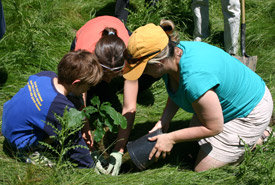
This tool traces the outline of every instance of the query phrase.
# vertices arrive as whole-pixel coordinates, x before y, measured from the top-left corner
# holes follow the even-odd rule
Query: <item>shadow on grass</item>
[[[6,137],[5,139],[3,135],[2,137],[4,138],[3,145],[3,152],[8,156],[13,159],[16,159],[16,152],[18,152],[14,149],[12,147],[8,141],[7,142]]]
[[[6,82],[8,78],[8,74],[6,70],[7,69],[1,68],[0,69],[0,78],[1,76],[0,81],[0,89],[3,87]]]
[[[213,34],[212,32],[210,37],[212,45],[217,45],[221,48],[223,49],[224,47],[224,31],[215,31]]]
[[[107,15],[114,16],[116,2],[111,2],[107,4],[96,12],[96,16],[100,16]],[[130,2],[129,9],[132,11],[136,11],[137,8]]]
[[[96,12],[96,16],[98,16],[109,15],[114,16],[115,6],[116,3],[114,2],[109,3],[107,4]]]

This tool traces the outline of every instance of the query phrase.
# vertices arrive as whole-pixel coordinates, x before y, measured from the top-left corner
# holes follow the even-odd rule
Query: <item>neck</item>
[[[58,92],[66,96],[68,95],[68,91],[65,86],[59,83],[57,78],[54,78],[53,81],[55,87]]]
[[[172,78],[178,81],[179,81],[179,75],[180,71],[179,68],[179,64],[182,54],[183,51],[180,48],[176,47],[175,48],[174,54],[175,52],[173,59],[172,57],[168,63],[170,64],[169,68],[168,73]]]

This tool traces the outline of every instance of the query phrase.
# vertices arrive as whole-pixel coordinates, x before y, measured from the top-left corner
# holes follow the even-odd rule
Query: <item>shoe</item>
[[[271,135],[272,131],[272,128],[268,126],[265,130],[263,134],[261,135],[261,139],[263,143],[265,143]],[[265,133],[266,131],[268,134],[267,136]]]
[[[271,127],[268,126],[264,131],[260,138],[258,140],[254,145],[252,148],[253,151],[256,147],[256,145],[262,145],[267,142],[267,141],[270,136],[274,137],[274,135]]]
[[[195,37],[194,41],[198,41],[201,42],[202,40],[202,38],[200,37]]]
[[[47,158],[39,153],[38,151],[37,151],[33,153],[26,158],[25,162],[28,163],[36,165],[41,164],[45,166],[48,166],[52,168],[55,164]]]

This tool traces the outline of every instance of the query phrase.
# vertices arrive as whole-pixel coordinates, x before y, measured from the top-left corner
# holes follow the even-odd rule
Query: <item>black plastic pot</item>
[[[150,161],[149,159],[149,155],[156,143],[156,141],[149,141],[148,138],[151,137],[161,134],[162,134],[162,131],[159,129],[151,133],[145,135],[137,139],[138,140],[128,142],[127,147],[127,149],[131,159],[136,166],[141,170],[144,170],[154,162],[154,156]]]

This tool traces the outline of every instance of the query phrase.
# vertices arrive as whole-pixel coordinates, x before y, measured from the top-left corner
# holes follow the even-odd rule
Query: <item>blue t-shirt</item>
[[[59,124],[54,115],[55,114],[62,116],[66,106],[69,108],[75,107],[64,95],[59,93],[54,86],[53,79],[56,75],[54,72],[44,71],[29,77],[27,85],[21,89],[13,98],[5,103],[3,108],[2,125],[2,132],[8,141],[18,149],[23,149],[27,147],[35,146],[38,142],[43,140],[45,136],[54,135],[54,132],[52,127],[45,123],[49,122],[59,128]]]
[[[214,46],[202,42],[182,41],[176,46],[183,50],[183,53],[179,63],[180,75],[179,87],[175,93],[173,93],[169,90],[168,75],[164,75],[163,77],[169,97],[180,107],[189,112],[194,113],[192,106],[192,103],[204,94],[204,93],[213,88],[218,96],[223,111],[224,121],[227,122],[233,119],[247,116],[260,101],[264,95],[265,89],[265,83],[258,75],[239,61],[222,50]]]

